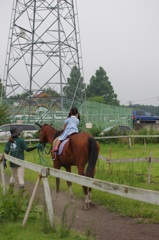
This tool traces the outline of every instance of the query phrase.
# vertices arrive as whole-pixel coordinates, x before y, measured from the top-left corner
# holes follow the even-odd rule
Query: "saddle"
[[[68,139],[73,135],[78,133],[73,133],[69,135],[68,135],[66,139],[62,141],[60,145],[59,144],[59,148],[57,154],[57,155],[61,155],[65,144],[67,144],[65,143],[70,140]],[[53,142],[53,149],[56,145],[56,142],[58,138],[59,137],[55,138],[55,140]]]
[[[68,137],[67,139],[63,140],[60,145],[57,153],[59,155],[61,155],[63,150],[64,146],[66,143],[67,141],[68,143],[69,139]]]

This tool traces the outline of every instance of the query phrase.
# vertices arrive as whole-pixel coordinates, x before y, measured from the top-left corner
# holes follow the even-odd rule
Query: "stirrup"
[[[57,153],[58,152],[52,152],[52,160],[55,161]]]

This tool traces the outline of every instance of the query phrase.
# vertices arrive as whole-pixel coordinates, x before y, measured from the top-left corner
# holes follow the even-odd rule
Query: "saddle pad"
[[[63,148],[65,144],[69,139],[68,138],[63,141],[62,142],[59,147],[58,153],[56,154],[61,155],[62,154]]]

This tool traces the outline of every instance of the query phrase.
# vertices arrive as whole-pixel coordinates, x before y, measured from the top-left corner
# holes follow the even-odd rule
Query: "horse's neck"
[[[52,145],[54,138],[55,135],[56,133],[58,131],[52,128],[49,130],[48,136],[47,134],[47,139],[50,144]]]
[[[60,131],[56,131],[54,134],[54,139],[58,137],[60,135],[62,135],[60,134],[64,131],[62,130]]]
[[[52,145],[54,139],[59,136],[62,132],[63,131],[59,131],[53,128],[52,128],[50,129],[49,130],[49,131],[47,135],[47,139],[50,144]]]

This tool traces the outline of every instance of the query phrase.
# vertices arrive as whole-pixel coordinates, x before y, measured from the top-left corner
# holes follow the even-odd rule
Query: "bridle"
[[[46,141],[42,142],[40,140],[40,143],[44,146],[43,149],[43,150],[46,154],[50,154],[52,148],[52,144],[50,147],[49,151],[47,151],[46,152],[45,147],[47,143],[48,141],[49,143],[49,139],[52,139],[52,143],[55,138],[54,135],[52,138],[52,133],[51,132],[47,132],[44,128],[43,130],[44,126],[42,126],[42,128],[40,129],[40,133],[41,135],[41,131],[45,132],[45,135]],[[43,132],[42,134],[44,134]]]

